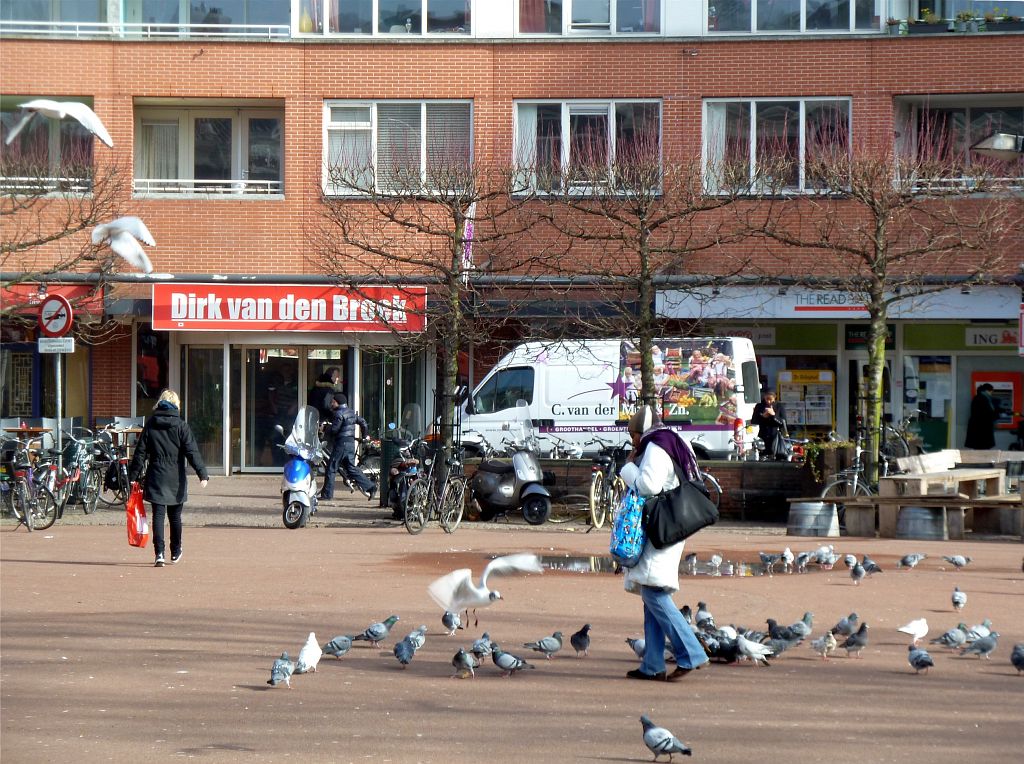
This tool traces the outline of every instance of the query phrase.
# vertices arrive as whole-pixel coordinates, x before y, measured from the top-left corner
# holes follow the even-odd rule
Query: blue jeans
[[[151,525],[154,551],[157,556],[162,556],[165,550],[164,531],[165,515],[169,522],[170,528],[170,547],[171,555],[175,556],[181,552],[182,529],[182,504],[171,505],[153,504],[151,505],[153,517]]]
[[[354,442],[349,444],[343,444],[336,441],[326,468],[322,493],[324,497],[329,499],[333,497],[334,493],[335,476],[339,471],[358,487],[368,492],[373,488],[373,484],[365,475],[355,462],[356,457]]]
[[[666,638],[670,641],[678,666],[685,669],[693,669],[709,661],[706,653],[673,601],[671,594],[659,588],[641,586],[641,595],[644,605],[644,633],[646,647],[640,670],[648,674],[657,674],[666,670],[664,655]]]

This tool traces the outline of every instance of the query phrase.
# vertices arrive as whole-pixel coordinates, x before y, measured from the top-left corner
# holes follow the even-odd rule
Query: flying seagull
[[[92,244],[97,245],[107,245],[134,268],[147,274],[153,272],[153,265],[139,242],[152,246],[156,245],[153,236],[140,218],[133,216],[126,216],[95,227],[92,232]]]
[[[17,136],[36,114],[59,120],[69,117],[74,119],[109,147],[113,147],[113,141],[102,122],[92,109],[84,103],[69,101],[62,102],[46,99],[37,99],[18,105],[24,112],[23,116],[10,130],[5,141],[5,145],[10,145]]]
[[[445,610],[453,613],[487,606],[502,598],[500,592],[488,588],[488,580],[491,575],[518,573],[539,573],[543,572],[539,556],[531,553],[521,553],[494,558],[485,567],[478,584],[472,580],[472,572],[469,568],[459,569],[437,579],[428,586],[428,593],[435,602]]]

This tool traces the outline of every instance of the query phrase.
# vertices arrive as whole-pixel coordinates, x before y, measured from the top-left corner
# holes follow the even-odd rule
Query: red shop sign
[[[153,285],[153,304],[152,325],[154,330],[226,331],[325,331],[378,332],[393,331],[418,332],[425,329],[426,287],[377,286],[349,289],[327,285],[249,285],[160,283]]]

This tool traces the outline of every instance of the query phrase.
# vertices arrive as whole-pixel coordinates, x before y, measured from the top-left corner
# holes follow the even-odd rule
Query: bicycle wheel
[[[28,498],[28,517],[34,530],[44,530],[50,528],[54,523],[57,517],[57,501],[54,495],[44,486],[37,486],[35,491]]]
[[[409,489],[407,500],[404,522],[406,528],[409,533],[415,535],[422,532],[427,523],[431,493],[428,478],[421,478],[413,482]]]
[[[909,444],[905,437],[890,426],[884,428],[884,436],[883,441],[880,447],[881,454],[888,459],[893,460],[906,457],[910,455],[910,449]]]
[[[14,485],[12,489],[12,511],[16,519],[21,523],[25,525],[29,532],[33,531],[33,527],[30,521],[30,517],[27,485],[19,479]]]
[[[591,520],[593,526],[599,528],[602,526],[597,521],[598,516],[602,516],[602,523],[605,511],[604,500],[604,475],[602,471],[598,470],[593,472],[589,490],[589,508]]]
[[[99,498],[102,480],[102,476],[98,470],[90,469],[83,477],[84,482],[83,501],[83,508],[85,513],[88,514],[95,511]]]
[[[858,479],[855,484],[851,478],[840,478],[826,485],[821,494],[821,498],[835,504],[837,509],[837,513],[840,529],[845,529],[845,504],[841,499],[852,499],[856,497],[867,497],[873,495],[872,491],[862,480]]]
[[[457,528],[463,516],[465,500],[466,480],[462,477],[454,477],[449,480],[444,493],[444,500],[441,509],[440,524],[445,533],[453,533]]]
[[[117,471],[117,488],[113,489],[107,486],[106,475],[106,470],[110,467],[104,467],[104,473],[101,479],[99,497],[99,501],[108,506],[125,505],[128,494],[127,471],[124,465],[117,464],[115,468]]]
[[[709,473],[700,470],[701,478],[705,488],[709,494],[709,498],[714,502],[716,508],[720,508],[721,494],[722,493],[720,485],[715,477]]]
[[[589,519],[592,527],[599,529],[603,526],[606,520],[613,508],[614,501],[613,496],[613,486],[607,481],[602,479],[600,484],[596,489],[596,500],[592,499],[590,505],[590,515]],[[592,483],[592,496],[595,489]]]

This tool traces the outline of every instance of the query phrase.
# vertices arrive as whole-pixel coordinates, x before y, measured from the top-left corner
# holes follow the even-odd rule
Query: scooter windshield
[[[289,453],[296,454],[307,460],[313,459],[319,448],[319,412],[314,406],[303,406],[298,411],[291,432],[286,439],[285,444],[286,449]]]

